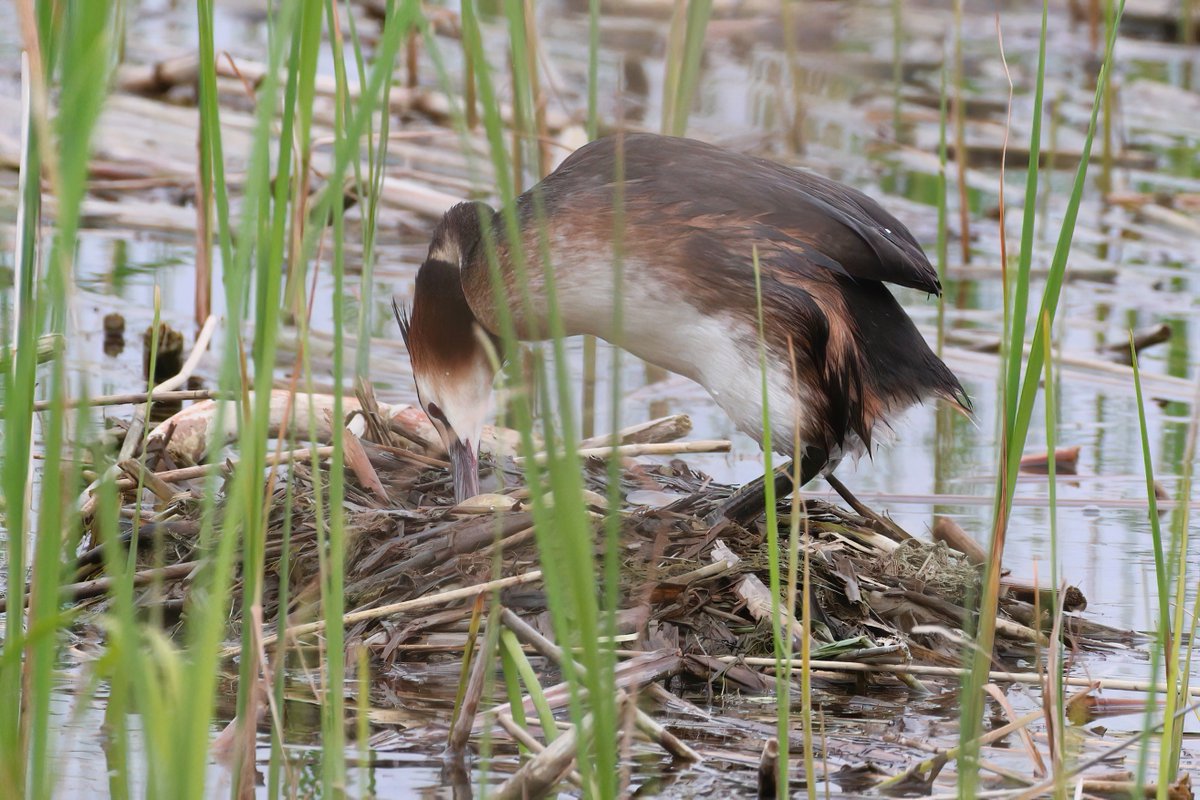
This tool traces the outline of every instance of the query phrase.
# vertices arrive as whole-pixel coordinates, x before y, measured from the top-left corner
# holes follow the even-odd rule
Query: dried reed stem
[[[543,574],[541,570],[534,570],[523,574],[502,578],[418,598],[345,614],[341,620],[344,626],[355,622],[425,609],[465,599],[470,599],[487,592],[539,581]],[[288,627],[283,633],[288,639],[322,631],[325,627],[325,620],[318,620],[313,622]],[[220,651],[223,658],[231,657],[240,653],[240,647],[232,646]],[[279,639],[277,635],[264,636],[264,646],[272,644]]]

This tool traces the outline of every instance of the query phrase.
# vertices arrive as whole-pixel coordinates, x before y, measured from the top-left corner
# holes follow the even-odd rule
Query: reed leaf
[[[1037,322],[1018,394],[1006,396],[1006,405],[1013,404],[1012,425],[1007,424],[1006,412],[1000,470],[997,479],[991,547],[982,593],[978,626],[973,649],[968,656],[972,666],[972,676],[964,683],[962,709],[961,740],[963,747],[964,768],[959,771],[959,791],[968,797],[974,793],[977,779],[975,763],[978,753],[977,736],[982,714],[982,677],[989,667],[993,648],[998,597],[1000,564],[1021,454],[1025,445],[1045,359],[1046,341],[1050,335],[1065,278],[1065,273],[1086,180],[1089,161],[1105,90],[1112,67],[1117,27],[1113,25],[1097,78],[1096,89],[1081,158],[1068,200],[1037,317]],[[1012,336],[1018,323],[1015,313],[1006,349],[1010,358],[1019,361],[1024,350],[1024,340]],[[1026,202],[1024,225],[1033,225],[1035,210]],[[1031,168],[1036,170],[1037,160],[1031,158]],[[1117,18],[1125,8],[1123,0]],[[1023,231],[1023,248],[1027,232]]]

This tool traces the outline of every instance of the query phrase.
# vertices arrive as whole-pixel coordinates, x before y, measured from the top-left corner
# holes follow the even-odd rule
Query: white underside
[[[565,330],[573,334],[592,334],[622,347],[640,358],[701,383],[741,432],[763,443],[763,375],[756,327],[749,320],[729,314],[707,315],[680,298],[678,288],[664,284],[646,264],[626,263],[626,272],[631,290],[625,292],[621,311],[623,331],[613,331],[613,293],[608,270],[593,262],[570,265],[570,280],[559,277],[559,296]],[[768,354],[766,369],[766,392],[771,424],[772,450],[787,455],[793,455],[797,424],[803,432],[810,403],[805,397],[808,390],[795,382],[789,366]],[[841,458],[843,453],[833,453],[830,461]],[[557,275],[565,276],[561,265]]]

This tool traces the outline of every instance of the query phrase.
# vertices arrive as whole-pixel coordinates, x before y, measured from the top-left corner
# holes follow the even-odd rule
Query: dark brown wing
[[[712,227],[753,228],[766,242],[779,237],[805,244],[807,262],[848,277],[885,282],[938,294],[941,288],[935,271],[909,229],[872,199],[857,190],[815,174],[797,170],[767,160],[736,153],[694,140],[645,134],[626,134],[622,139],[627,198],[634,203],[639,196],[662,209],[662,224],[705,218]],[[569,186],[572,193],[611,190],[617,156],[618,137],[609,137],[589,144],[572,155],[542,186],[547,198],[547,210],[552,210],[557,195]]]

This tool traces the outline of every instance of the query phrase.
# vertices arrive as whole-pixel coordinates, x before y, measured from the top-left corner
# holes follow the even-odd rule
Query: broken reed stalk
[[[554,785],[570,770],[577,753],[577,731],[573,726],[524,765],[498,788],[493,796],[497,800],[516,800],[525,798],[545,796]],[[592,716],[588,713],[581,721],[586,736],[590,727]]]
[[[541,753],[547,748],[540,741],[519,724],[508,714],[500,713],[497,717],[497,721],[503,729],[507,732],[517,741],[536,755]],[[571,770],[566,777],[572,784],[578,787],[582,787],[582,778],[577,771]]]
[[[630,445],[656,442],[660,443],[677,441],[691,432],[693,425],[689,416],[685,414],[672,414],[621,428],[616,435],[604,434],[585,438],[577,445],[580,450],[601,447],[610,448],[614,445]]]
[[[174,391],[187,382],[192,376],[209,346],[217,327],[217,318],[210,314],[197,336],[191,352],[178,372],[146,392],[146,402],[154,398],[157,392],[167,392]],[[117,461],[123,461],[127,458],[132,458],[134,449],[142,442],[142,435],[145,431],[145,408],[139,408],[133,416],[133,422],[125,436],[125,441],[121,445],[121,454]],[[89,487],[89,491],[94,491],[97,481]],[[113,473],[114,468],[110,468],[108,473]]]
[[[779,743],[777,738],[772,737],[766,740],[760,758],[758,769],[757,797],[761,800],[775,800],[778,793],[778,777]]]
[[[152,397],[157,393],[173,391],[185,383],[194,373],[201,359],[205,354],[215,332],[218,321],[216,315],[209,315],[197,335],[191,352],[178,373],[155,386],[147,393],[148,397]]]
[[[117,463],[120,469],[134,484],[134,487],[148,489],[164,503],[172,500],[176,493],[174,489],[150,470],[140,461],[136,459],[128,459]]]
[[[827,660],[813,660],[809,663],[814,670],[833,672],[908,674],[932,677],[960,678],[970,673],[969,669],[957,667],[949,667],[915,664],[877,664],[858,662]],[[1175,690],[1168,685],[1161,683],[1150,684],[1140,681],[1120,679],[1084,678],[1063,676],[1064,685],[1112,690],[1158,693],[1163,694]],[[1042,678],[1037,672],[988,671],[988,680],[1035,685],[1040,685]],[[773,667],[777,664],[773,658],[733,656],[719,656],[715,658],[725,663],[734,663],[750,666]],[[1200,686],[1189,687],[1189,696],[1200,697]],[[616,655],[626,655],[637,651],[618,650]],[[800,665],[800,659],[793,659],[792,667],[798,669]]]
[[[703,760],[699,753],[680,740],[642,710],[635,708],[636,725],[641,732],[672,755],[685,760],[698,763]],[[531,646],[541,655],[561,667],[564,659],[563,649],[552,642],[509,609],[505,608],[501,612],[501,620],[522,642]],[[625,702],[629,696],[623,689],[617,688],[616,693],[618,702]],[[586,672],[581,664],[574,665],[581,676]],[[641,655],[646,654],[640,651],[634,651]]]
[[[238,460],[228,459],[219,463],[205,464],[153,473],[156,479],[165,483],[173,483],[203,478],[215,473],[222,472],[230,473],[238,464]],[[284,452],[278,456],[268,455],[264,464],[269,467],[294,462],[304,461],[314,457],[319,459],[329,457],[333,452],[333,447],[326,446],[315,448],[305,448]],[[98,496],[96,489],[100,483],[100,478],[79,497],[80,513],[86,520],[95,510]],[[114,480],[115,488],[122,491],[137,489],[137,482],[129,478],[118,478]],[[120,463],[113,466],[114,474],[121,472]]]
[[[831,474],[824,476],[826,481],[850,506],[856,513],[879,526],[889,537],[899,541],[905,541],[913,537],[891,520],[879,514],[861,502],[838,478]]]
[[[487,581],[482,583],[369,609],[344,614],[342,618],[343,626],[356,622],[425,609],[460,600],[473,598],[487,592],[540,581],[543,574],[541,570],[533,570],[523,574]],[[321,631],[326,627],[325,620],[317,620],[312,622],[288,627],[283,634],[288,638],[293,638]],[[236,645],[221,650],[221,657],[226,658],[239,655],[241,648]],[[270,645],[277,641],[278,635],[264,636],[263,645]]]
[[[132,585],[136,587],[147,585],[153,582],[185,578],[201,565],[201,561],[187,561],[158,568],[143,570],[132,574]],[[62,602],[76,601],[104,595],[117,583],[115,578],[105,577],[68,584],[64,584],[59,587],[59,593]],[[8,597],[0,597],[0,614],[8,608]],[[21,600],[22,606],[28,603],[29,595],[23,592]]]
[[[667,455],[729,452],[733,444],[728,440],[694,440],[679,442],[654,442],[624,445],[614,448],[609,446],[585,448],[577,450],[578,458],[625,458],[652,455]],[[542,452],[534,455],[538,463],[544,463],[549,459],[549,454]],[[526,457],[518,456],[513,459],[519,465],[525,463]]]
[[[178,373],[154,386],[145,394],[148,402],[156,393],[173,391],[185,383],[191,377],[208,347],[216,328],[217,318],[210,314],[198,334],[191,352]],[[132,457],[134,449],[142,440],[145,427],[144,409],[139,409],[127,434],[117,461],[123,461]],[[113,480],[121,472],[119,464],[114,464],[105,471],[104,475],[94,481],[86,488],[81,496],[81,508],[93,510],[98,487],[106,480]]]
[[[447,756],[456,759],[463,759],[476,713],[485,691],[488,676],[494,667],[493,662],[499,638],[499,626],[490,624],[486,628],[482,648],[475,655],[465,690],[462,694],[461,702],[456,705],[455,715],[447,741]],[[494,607],[488,622],[496,620]]]
[[[965,743],[939,751],[935,756],[912,765],[908,769],[877,784],[875,788],[886,793],[889,788],[902,784],[918,775],[951,760],[956,760],[966,748]],[[1021,731],[1042,718],[1044,710],[1038,709],[1011,721],[1005,725],[974,738],[972,742],[972,750],[978,753],[983,746],[1002,739],[1015,732]],[[1082,699],[1098,688],[1093,685],[1067,699],[1067,705]]]
[[[219,390],[214,388],[210,389],[138,392],[95,396],[66,401],[64,408],[68,409],[135,404],[141,404],[150,399],[158,402],[169,403],[198,400],[219,399],[227,397]],[[34,404],[34,412],[41,412],[49,410],[51,406],[51,401],[39,401]],[[0,406],[0,414],[4,408]]]

